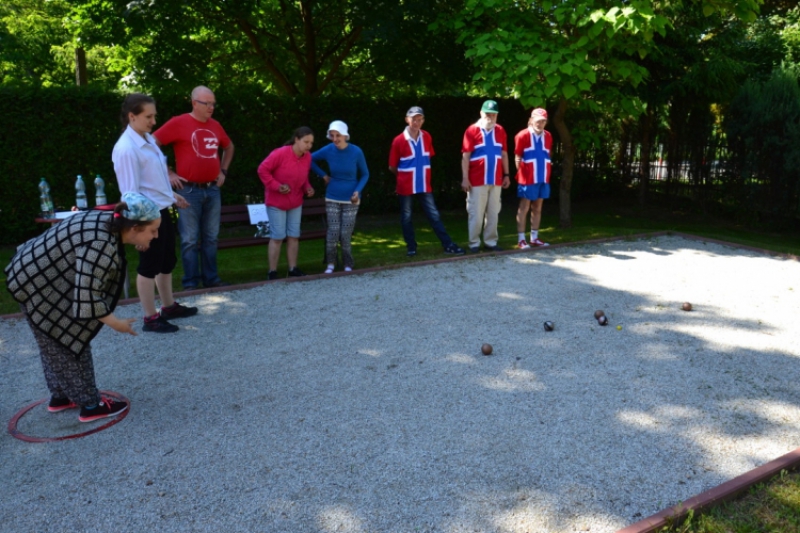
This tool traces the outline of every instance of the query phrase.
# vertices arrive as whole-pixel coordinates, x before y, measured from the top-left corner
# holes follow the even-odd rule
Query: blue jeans
[[[418,193],[411,195],[403,195],[399,196],[400,200],[401,214],[401,223],[403,235],[408,250],[416,250],[417,246],[412,220],[412,199],[416,197],[434,232],[441,242],[442,245],[445,249],[454,243],[446,231],[435,204],[432,193]]]
[[[220,190],[216,185],[206,188],[200,188],[188,185],[177,193],[181,195],[191,204],[188,208],[179,208],[178,227],[181,238],[181,254],[184,271],[182,283],[185,288],[196,287],[202,282],[206,287],[221,282],[217,269],[217,245],[220,222],[221,202]]]
[[[282,241],[288,237],[297,238],[301,237],[301,227],[302,205],[292,209],[286,210],[271,206],[267,206],[267,210],[270,226],[270,240]]]

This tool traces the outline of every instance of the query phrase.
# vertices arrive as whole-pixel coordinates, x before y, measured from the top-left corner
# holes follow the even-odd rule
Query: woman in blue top
[[[355,224],[355,220],[364,186],[370,177],[362,150],[349,142],[348,126],[344,122],[337,120],[331,123],[328,129],[328,137],[332,142],[312,154],[312,170],[324,180],[327,186],[326,193],[326,210],[328,226],[326,245],[326,259],[328,264],[325,274],[333,273],[337,255],[337,243],[341,242],[342,252],[345,271],[352,271],[354,264],[351,247],[351,239]],[[329,169],[329,174],[318,166],[320,161],[325,161]]]

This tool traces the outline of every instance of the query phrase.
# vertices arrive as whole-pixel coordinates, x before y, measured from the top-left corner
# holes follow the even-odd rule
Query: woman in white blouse
[[[137,246],[139,253],[139,264],[137,268],[137,290],[144,313],[143,331],[169,333],[178,331],[179,327],[172,324],[167,320],[191,316],[197,314],[197,308],[184,306],[174,300],[172,284],[172,272],[178,262],[175,250],[176,233],[168,208],[175,203],[179,207],[188,207],[188,201],[171,189],[165,157],[150,133],[156,123],[156,105],[152,97],[139,93],[132,93],[125,98],[121,112],[123,131],[112,152],[112,158],[119,186],[120,193],[133,192],[140,193],[155,203],[160,210],[162,222],[158,237],[147,246]],[[158,312],[155,305],[156,287],[160,296],[162,307]]]

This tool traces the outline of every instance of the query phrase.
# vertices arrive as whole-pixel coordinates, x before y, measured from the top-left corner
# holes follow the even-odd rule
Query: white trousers
[[[467,194],[466,206],[468,214],[469,248],[480,246],[481,242],[481,230],[483,233],[483,242],[485,246],[490,247],[496,246],[498,242],[498,218],[501,207],[501,186],[473,186]]]

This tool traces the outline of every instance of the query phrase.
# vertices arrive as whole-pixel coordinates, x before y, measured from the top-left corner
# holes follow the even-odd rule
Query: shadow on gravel
[[[622,242],[468,260],[304,283],[281,284],[196,298],[202,314],[183,323],[178,336],[122,338],[103,331],[94,345],[100,386],[119,390],[132,400],[131,413],[125,423],[81,441],[52,445],[26,445],[6,435],[0,439],[1,475],[13,490],[0,506],[16,530],[160,531],[456,532],[613,531],[716,485],[796,447],[800,432],[800,363],[793,349],[798,340],[790,309],[797,309],[797,297],[778,282],[794,265],[675,238],[653,242]],[[28,334],[22,324],[1,324],[3,401],[0,412],[7,419],[21,406],[46,394]],[[601,328],[592,316],[596,309],[604,309],[611,323]],[[483,342],[494,345],[491,357],[479,353]],[[682,312],[679,303],[692,300],[696,311]],[[551,333],[541,326],[546,319],[556,323]]]

